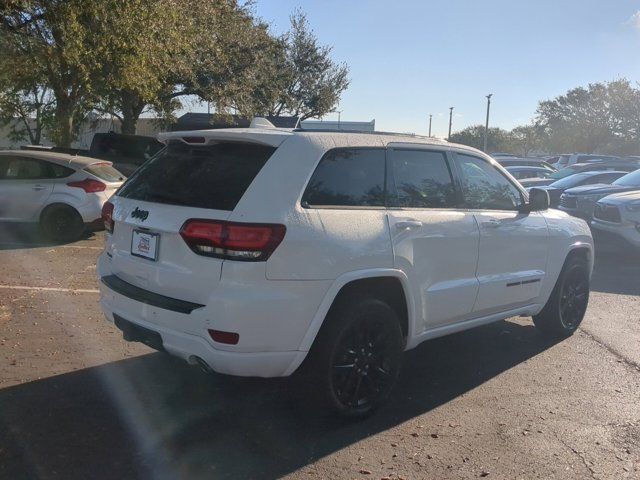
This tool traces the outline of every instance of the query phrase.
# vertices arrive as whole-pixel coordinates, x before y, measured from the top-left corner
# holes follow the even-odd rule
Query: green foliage
[[[330,58],[331,48],[318,45],[302,13],[292,16],[292,31],[284,37],[275,37],[269,33],[268,26],[256,19],[251,10],[251,4],[241,5],[235,0],[16,0],[0,3],[0,76],[8,81],[0,86],[3,97],[32,112],[34,102],[25,93],[31,92],[33,86],[50,88],[55,102],[46,104],[53,109],[53,117],[43,116],[49,124],[48,136],[59,146],[69,146],[82,119],[93,109],[121,119],[124,133],[135,133],[135,123],[145,109],[152,109],[166,119],[170,119],[184,96],[194,95],[212,104],[217,113],[262,114],[272,112],[319,116],[334,109],[348,84],[346,65],[336,65]]]
[[[449,140],[454,143],[458,143],[476,148],[482,150],[484,145],[484,135],[485,129],[484,125],[473,125],[452,134]],[[494,127],[490,127],[488,132],[487,147],[488,152],[502,151],[508,151],[511,147],[509,136],[508,132],[502,129]]]
[[[302,120],[309,118],[317,118],[336,110],[341,94],[349,87],[348,68],[345,64],[336,64],[331,57],[332,47],[320,45],[309,25],[304,13],[297,11],[291,17],[291,30],[280,40],[285,52],[276,56],[272,70],[279,72],[276,78],[276,95],[272,100],[268,113],[272,115],[290,114],[300,116]]]
[[[637,153],[640,140],[640,90],[634,88],[628,80],[621,79],[609,82],[589,84],[586,88],[581,86],[553,99],[540,102],[537,110],[538,122],[543,128],[549,151],[584,152],[589,153],[594,152]]]

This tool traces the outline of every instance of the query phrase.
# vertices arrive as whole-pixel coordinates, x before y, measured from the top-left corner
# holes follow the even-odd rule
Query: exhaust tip
[[[196,364],[201,370],[202,371],[207,374],[211,374],[215,372],[213,370],[202,358],[195,356],[191,358],[189,363]]]

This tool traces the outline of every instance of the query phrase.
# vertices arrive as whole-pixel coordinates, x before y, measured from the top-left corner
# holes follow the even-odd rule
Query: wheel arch
[[[594,255],[593,246],[589,243],[579,241],[570,245],[564,260],[563,265],[566,264],[567,260],[575,256],[580,257],[587,261],[589,266],[589,270],[590,276],[592,272],[594,264]]]
[[[82,215],[76,206],[62,201],[55,201],[50,203],[49,203],[43,207],[38,216],[38,221],[41,222],[45,213],[53,208],[58,207],[65,207],[73,209],[82,219]]]
[[[300,345],[299,350],[304,351],[309,351],[317,335],[333,307],[350,295],[366,292],[373,293],[384,298],[395,310],[401,320],[401,327],[406,338],[410,338],[414,332],[415,320],[415,306],[408,279],[405,273],[399,270],[391,269],[373,269],[347,273],[336,279],[328,290],[315,315]]]

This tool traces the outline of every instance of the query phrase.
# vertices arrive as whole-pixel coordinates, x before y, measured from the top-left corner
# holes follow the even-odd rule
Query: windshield
[[[552,173],[549,177],[549,178],[556,179],[561,179],[571,175],[575,174],[577,170],[575,168],[571,167],[566,167]]]
[[[633,187],[640,186],[640,170],[636,170],[632,172],[621,177],[613,182],[613,184],[623,186],[629,186]]]
[[[551,187],[562,188],[570,188],[578,185],[582,182],[588,180],[593,175],[583,174],[575,174],[563,178],[554,182],[550,185]]]

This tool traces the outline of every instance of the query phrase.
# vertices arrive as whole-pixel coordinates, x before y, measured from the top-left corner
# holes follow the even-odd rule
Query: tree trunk
[[[71,144],[74,139],[73,126],[73,106],[71,101],[67,98],[56,98],[56,104],[54,126],[52,138],[57,147],[70,148]]]
[[[121,133],[126,134],[136,134],[136,124],[146,104],[137,94],[127,91],[123,91],[121,94],[121,106],[122,116]]]

